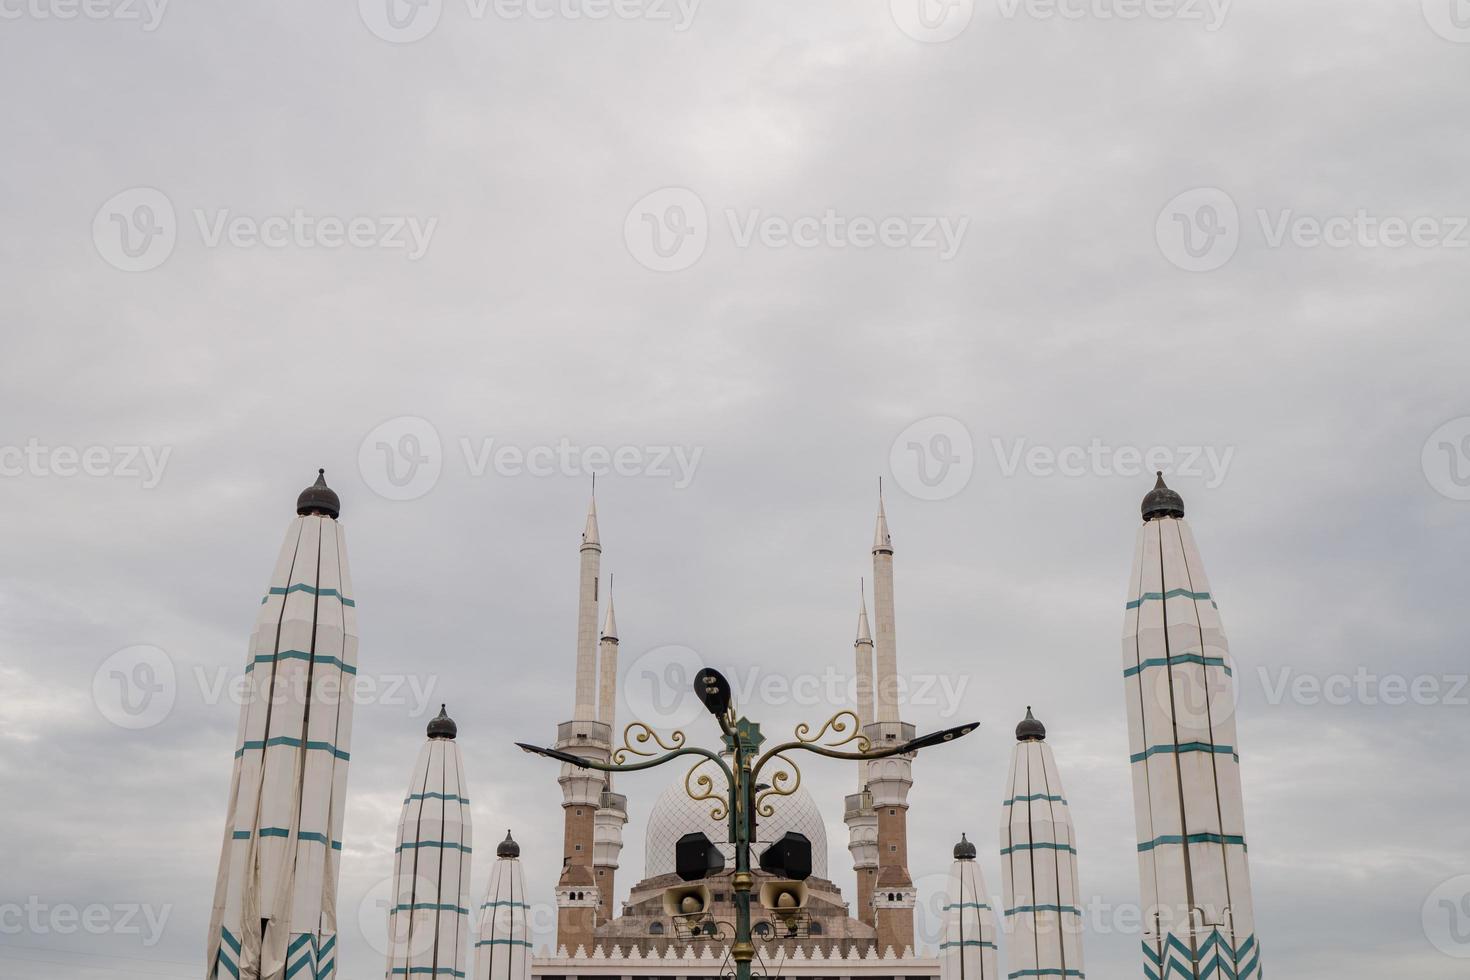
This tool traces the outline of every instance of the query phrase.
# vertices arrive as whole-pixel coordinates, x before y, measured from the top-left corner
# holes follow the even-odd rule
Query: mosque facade
[[[521,850],[510,833],[498,844],[481,901],[473,901],[470,802],[454,721],[441,709],[413,766],[398,831],[384,977],[462,980],[574,980],[578,978],[703,980],[733,975],[728,938],[692,936],[676,901],[688,883],[676,872],[676,843],[702,832],[734,866],[727,822],[687,792],[682,772],[654,802],[644,833],[644,866],[620,903],[617,885],[628,809],[610,774],[562,762],[562,854],[529,856],[533,876],[555,870],[556,936],[552,946],[534,952]],[[252,691],[242,710],[207,952],[206,980],[327,980],[337,973],[337,892],[352,717],[342,682],[357,670],[357,628],[338,499],[322,476],[302,494],[257,619],[246,668]],[[856,791],[841,800],[856,891],[847,896],[836,883],[822,807],[804,787],[780,796],[760,823],[756,850],[794,834],[811,844],[811,866],[799,922],[753,904],[758,976],[939,980],[1084,976],[1078,850],[1072,814],[1043,725],[1026,709],[998,810],[1002,895],[988,893],[969,837],[956,844],[937,951],[915,942],[916,892],[909,862],[908,813],[916,776],[912,753],[855,763]],[[1180,499],[1160,478],[1147,497],[1125,612],[1123,676],[1130,730],[1144,930],[1140,971],[1149,980],[1258,979],[1261,963],[1251,904],[1230,665],[1218,614]],[[613,762],[626,737],[617,717],[619,636],[612,596],[602,592],[602,543],[594,497],[578,546],[578,606],[571,716],[553,729],[555,750],[601,764]],[[863,595],[853,647],[856,703],[846,707],[873,748],[902,746],[917,734],[901,713],[892,538],[880,493],[872,555],[873,617]],[[727,871],[705,878],[706,915],[716,923],[734,920],[734,896]],[[756,892],[774,877],[756,868]]]

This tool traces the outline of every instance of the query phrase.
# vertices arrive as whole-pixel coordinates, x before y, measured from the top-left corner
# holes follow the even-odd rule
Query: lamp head
[[[709,712],[716,717],[723,717],[729,710],[732,697],[730,684],[721,673],[713,668],[705,667],[698,671],[694,684],[694,691]]]
[[[918,737],[910,741],[903,746],[901,752],[905,754],[936,745],[952,741],[970,733],[979,727],[980,722],[974,722]]]

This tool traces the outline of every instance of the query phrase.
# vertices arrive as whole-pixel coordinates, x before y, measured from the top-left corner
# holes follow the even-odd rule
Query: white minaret
[[[598,892],[600,920],[605,921],[614,917],[615,878],[623,843],[623,829],[628,820],[626,796],[613,792],[612,775],[606,773],[606,781],[594,819],[593,863]],[[617,657],[619,641],[610,579],[609,599],[603,625],[599,654],[600,677],[599,684],[599,722],[608,727],[609,733],[616,730]]]
[[[858,762],[858,793],[846,797],[844,818],[849,830],[849,846],[857,882],[856,918],[869,925],[874,925],[873,896],[878,867],[878,819],[868,787],[868,763]],[[856,713],[861,727],[873,722],[874,646],[867,614],[865,596],[861,599],[855,644],[855,659]]]
[[[610,579],[609,599],[601,633],[599,651],[599,695],[598,720],[610,728],[615,727],[617,676],[618,672],[617,662],[619,641]]]
[[[1081,900],[1078,882],[1076,843],[1068,806],[1051,749],[1045,742],[1046,730],[1028,708],[1026,717],[1018,726],[1001,821],[1001,856],[1008,957],[1012,977],[1083,977]]]
[[[580,559],[574,720],[595,720],[597,709],[597,648],[598,644],[597,621],[601,548],[594,495],[590,502],[580,550]]]
[[[1198,980],[1225,975],[1254,980],[1262,974],[1254,926],[1236,732],[1232,668],[1217,607],[1178,494],[1165,485],[1161,472],[1155,488],[1145,498],[1126,606],[1123,642],[1123,671],[1128,711],[1142,900],[1145,915],[1144,970],[1153,977]]]
[[[906,822],[908,807],[907,798],[912,785],[912,754],[871,762],[868,766],[868,788],[878,820],[878,871],[874,885],[875,923],[879,950],[891,948],[900,956],[914,945],[914,910],[917,898],[908,866]],[[880,485],[879,507],[872,551],[875,586],[875,613],[876,617],[874,715],[876,720],[865,726],[865,733],[875,748],[902,744],[915,738],[915,727],[900,720],[894,607],[893,550]]]
[[[880,487],[879,507],[872,550],[875,587],[875,612],[877,627],[875,650],[876,663],[875,714],[870,721],[886,723],[899,722],[898,674],[897,667],[895,610],[893,574],[893,548]]]
[[[223,845],[207,943],[206,976],[212,980],[313,980],[334,976],[337,959],[336,901],[352,721],[351,680],[357,669],[358,633],[338,498],[319,471],[318,480],[298,497],[296,518],[289,527],[267,592],[261,601],[245,670],[250,684],[241,710]]]
[[[860,608],[854,645],[856,702],[856,711],[861,726],[875,722],[874,685],[875,681],[874,664],[874,642],[869,623],[864,592],[860,581]],[[865,789],[868,781],[867,763],[861,761],[858,765],[859,789]]]
[[[395,851],[394,903],[389,912],[386,980],[416,976],[462,978],[467,974],[472,841],[470,806],[460,753],[456,741],[457,727],[442,706],[440,714],[429,723],[426,740],[415,765],[399,821]]]
[[[528,919],[530,908],[519,859],[520,849],[508,830],[506,837],[497,848],[497,860],[491,872],[485,901],[480,908],[475,946],[474,980],[529,980],[532,949]]]
[[[558,942],[572,952],[584,945],[590,953],[604,903],[594,869],[596,818],[607,785],[604,773],[563,764],[558,778],[563,794],[564,826],[563,864],[556,890],[558,909]],[[598,592],[601,550],[594,491],[579,549],[580,561],[574,712],[572,720],[559,724],[555,748],[605,763],[610,755],[610,727],[598,718],[597,628]]]
[[[995,980],[1000,977],[995,917],[976,856],[976,847],[962,834],[962,841],[954,847],[954,862],[951,869],[942,919],[943,934],[940,946],[940,980]],[[1048,974],[1013,972],[1010,977],[1044,976]]]

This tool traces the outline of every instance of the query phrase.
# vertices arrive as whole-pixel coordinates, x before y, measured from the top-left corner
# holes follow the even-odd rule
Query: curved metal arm
[[[776,745],[760,756],[753,767],[752,774],[758,774],[764,765],[774,757],[785,751],[797,749],[808,751],[830,758],[853,761],[864,761],[880,759],[903,754],[905,746],[901,746],[859,753],[839,752],[822,745],[801,741],[793,741]]]
[[[581,767],[609,773],[623,773],[641,771],[657,767],[682,756],[697,755],[716,763],[729,780],[733,781],[734,775],[719,755],[708,750],[696,747],[684,747],[644,762],[618,765],[601,763],[587,759],[579,759]]]

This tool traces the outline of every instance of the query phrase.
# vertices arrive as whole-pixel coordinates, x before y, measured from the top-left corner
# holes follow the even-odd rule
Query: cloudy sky
[[[515,828],[532,890],[548,902],[560,856],[556,768],[510,749],[571,714],[578,539],[593,470],[622,631],[625,713],[654,710],[648,680],[694,657],[750,682],[749,709],[778,733],[844,706],[811,679],[845,675],[881,475],[895,541],[900,665],[939,692],[907,713],[922,728],[980,718],[979,733],[917,762],[911,824],[914,876],[931,888],[963,830],[998,890],[997,826],[1012,729],[1030,703],[1049,727],[1080,835],[1091,975],[1137,976],[1135,837],[1118,645],[1138,510],[1155,459],[1185,498],[1238,663],[1240,736],[1259,932],[1269,973],[1298,980],[1463,977],[1470,941],[1464,556],[1470,548],[1470,342],[1465,331],[1470,259],[1470,10],[1452,0],[952,0],[672,0],[193,5],[134,0],[1,0],[0,521],[0,978],[59,980],[200,977],[238,713],[230,691],[296,495],[322,466],[341,495],[359,607],[364,695],[356,720],[340,907],[345,977],[380,976],[378,888],[391,871],[396,812],[428,718],[443,700],[459,722],[481,844]],[[852,888],[839,802],[853,775],[837,764],[806,775],[825,812],[837,882]],[[632,815],[620,884],[639,878],[646,813],[665,776],[626,779]]]

